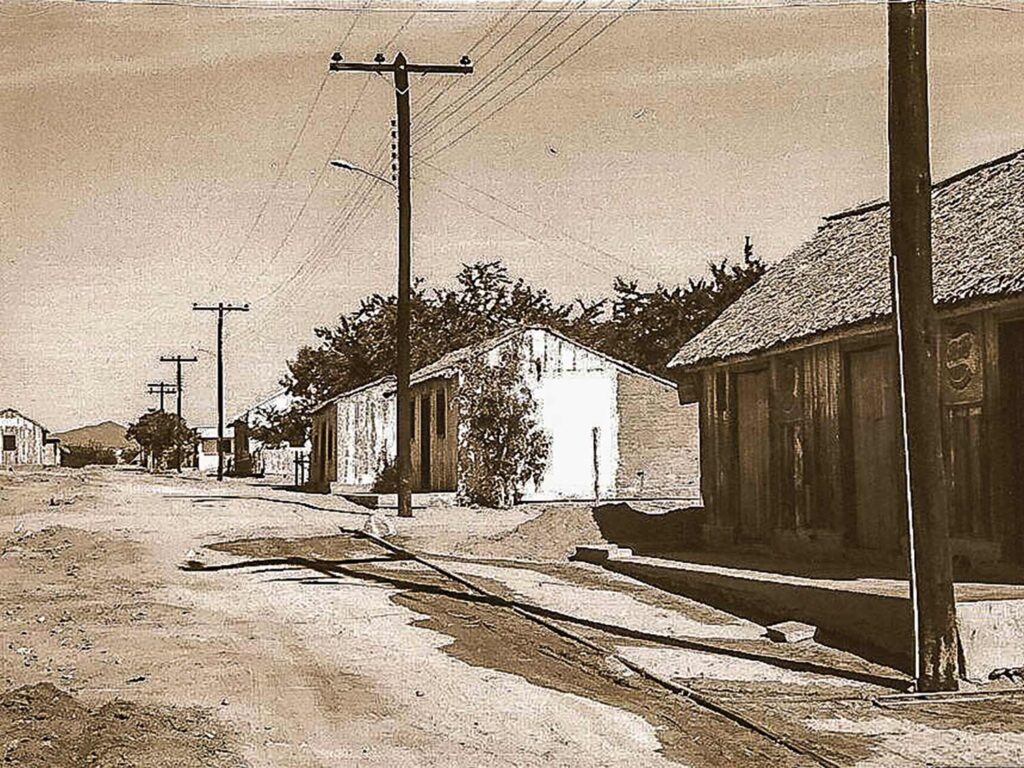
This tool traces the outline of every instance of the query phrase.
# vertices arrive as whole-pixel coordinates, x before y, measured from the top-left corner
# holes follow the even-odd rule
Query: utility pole
[[[165,395],[170,394],[175,394],[176,390],[173,384],[161,381],[147,384],[149,394],[159,394],[159,412],[165,412]]]
[[[943,455],[938,354],[938,325],[934,308],[931,243],[931,188],[927,65],[926,0],[888,0],[889,85],[889,157],[891,272],[893,308],[898,336],[908,519],[910,573],[915,632],[915,673],[918,691],[957,690],[958,641],[948,529],[948,496]]]
[[[402,517],[412,517],[411,488],[411,426],[412,412],[410,394],[411,362],[410,343],[411,249],[411,218],[410,95],[409,74],[470,74],[473,70],[469,56],[463,56],[458,65],[410,64],[402,52],[398,52],[392,64],[387,63],[383,53],[378,53],[373,63],[343,63],[341,52],[334,52],[329,68],[331,72],[356,71],[392,75],[396,99],[398,149],[397,153],[399,226],[397,334],[397,358],[396,362],[397,396],[396,420],[398,487],[398,514]]]
[[[220,302],[216,305],[203,306],[193,302],[193,311],[210,311],[217,312],[217,371],[218,417],[218,437],[217,441],[218,459],[218,481],[223,481],[224,469],[224,453],[223,449],[224,435],[224,418],[225,402],[223,356],[223,331],[225,314],[233,311],[249,312],[249,303],[237,306]]]
[[[174,362],[176,365],[176,412],[179,422],[181,422],[183,409],[182,404],[183,381],[182,368],[182,363],[194,363],[198,361],[198,357],[184,357],[180,355],[173,356],[160,356],[160,362]],[[180,474],[182,461],[182,446],[179,440],[176,449],[176,458],[177,470]]]

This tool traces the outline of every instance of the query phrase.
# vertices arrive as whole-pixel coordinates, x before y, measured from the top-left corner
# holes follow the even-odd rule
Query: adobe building
[[[0,467],[26,467],[55,466],[61,464],[60,439],[49,435],[49,431],[39,423],[25,416],[13,408],[0,409]]]
[[[473,361],[496,366],[508,345],[519,345],[522,352],[522,381],[530,388],[537,404],[537,422],[550,439],[549,461],[541,482],[521,488],[523,501],[658,498],[698,498],[699,473],[696,408],[679,408],[673,383],[577,343],[547,328],[516,328],[489,340],[450,353],[412,374],[412,475],[414,492],[449,493],[457,491],[460,474],[458,446],[461,432],[457,389]],[[313,413],[311,477],[313,484],[344,493],[367,491],[395,456],[395,379],[387,376],[322,403]]]
[[[710,547],[742,546],[821,556],[841,552],[870,559],[896,559],[905,551],[906,518],[897,350],[891,312],[888,203],[878,202],[828,217],[809,241],[772,268],[706,329],[684,346],[671,363],[683,403],[699,403],[701,483],[707,514],[703,543]],[[953,550],[960,562],[974,564],[1021,559],[1024,488],[1024,243],[1024,153],[1017,152],[959,174],[933,187],[934,295],[942,328],[937,351],[941,372],[941,404]]]

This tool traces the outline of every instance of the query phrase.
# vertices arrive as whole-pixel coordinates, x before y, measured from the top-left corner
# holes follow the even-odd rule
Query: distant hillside
[[[131,447],[136,447],[133,441],[129,441],[126,437],[127,427],[112,421],[106,421],[101,423],[82,427],[55,434],[64,445],[88,445],[93,444],[116,450]]]

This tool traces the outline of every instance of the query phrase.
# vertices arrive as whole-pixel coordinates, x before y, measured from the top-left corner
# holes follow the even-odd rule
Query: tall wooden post
[[[397,489],[398,516],[412,517],[411,488],[411,440],[412,430],[410,326],[411,303],[411,159],[409,73],[430,74],[467,74],[473,71],[469,57],[462,57],[459,65],[438,65],[409,63],[403,53],[399,52],[392,63],[387,63],[383,54],[377,54],[374,63],[345,63],[339,51],[332,56],[330,71],[354,71],[392,74],[396,98],[398,145],[397,149],[399,214],[398,243],[398,280],[396,386]],[[373,172],[367,174],[378,178]]]
[[[412,517],[411,488],[411,421],[412,415],[411,392],[411,340],[410,336],[411,294],[411,209],[410,105],[407,60],[400,51],[394,59],[394,85],[396,100],[398,143],[398,276],[396,388],[397,402],[397,465],[398,475],[397,492],[398,516]]]
[[[918,691],[957,690],[958,643],[948,530],[948,496],[943,462],[938,353],[938,325],[934,309],[931,248],[931,190],[927,63],[926,0],[890,0],[888,7],[889,73],[889,158],[891,269],[893,309],[898,334],[912,598],[915,630],[915,668]]]
[[[236,306],[220,302],[215,306],[201,306],[193,303],[193,311],[210,311],[217,312],[217,389],[218,411],[218,435],[217,439],[218,461],[217,481],[223,481],[224,477],[224,451],[223,453],[225,408],[224,377],[223,348],[223,334],[225,313],[236,311],[249,312],[249,303],[240,306]]]

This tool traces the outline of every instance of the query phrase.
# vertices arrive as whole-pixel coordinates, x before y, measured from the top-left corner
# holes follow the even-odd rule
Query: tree
[[[535,398],[523,375],[524,356],[518,345],[509,344],[502,350],[498,364],[493,366],[482,360],[463,365],[457,396],[460,418],[458,449],[459,480],[458,495],[461,502],[503,508],[511,506],[520,500],[524,485],[529,481],[540,482],[546,468],[550,447],[550,438],[537,423]]]
[[[555,302],[546,290],[533,288],[522,279],[514,280],[500,261],[465,264],[456,276],[454,288],[427,291],[419,280],[412,286],[412,362],[414,368],[428,364],[448,352],[490,337],[515,324],[535,324],[567,328],[575,305]],[[362,301],[356,310],[340,317],[336,326],[314,329],[320,344],[301,348],[282,382],[296,399],[293,409],[306,415],[317,403],[394,371],[396,354],[397,298],[375,294]]]
[[[653,373],[666,375],[668,363],[683,345],[710,324],[748,288],[758,281],[767,267],[755,256],[749,238],[745,244],[743,264],[734,265],[725,260],[709,263],[710,279],[691,279],[687,285],[669,288],[659,283],[652,291],[642,291],[637,282],[616,278],[614,285],[615,296],[612,302],[612,315],[597,343],[603,351]]]
[[[309,419],[301,412],[294,409],[279,410],[271,407],[256,411],[255,425],[250,429],[251,437],[265,446],[272,448],[278,448],[284,446],[301,446],[305,444],[309,429]]]
[[[187,446],[194,444],[196,437],[195,432],[187,426],[185,420],[165,411],[153,411],[142,415],[135,423],[130,424],[126,434],[127,438],[135,441],[151,456],[154,466],[165,467],[168,454],[180,443]]]
[[[611,299],[558,303],[546,289],[535,288],[521,278],[513,279],[501,261],[484,261],[463,265],[452,287],[427,291],[420,280],[411,288],[413,369],[430,363],[448,352],[494,336],[514,325],[541,325],[557,330],[580,342],[654,373],[665,374],[668,361],[686,341],[702,330],[764,273],[765,265],[755,256],[748,238],[741,265],[724,260],[709,263],[709,276],[691,280],[684,286],[669,287],[658,283],[652,290],[642,290],[637,281],[615,277]],[[363,300],[355,310],[339,318],[336,326],[315,328],[318,345],[301,347],[282,383],[295,398],[292,408],[296,421],[308,426],[310,409],[324,400],[395,371],[397,299],[392,295],[375,294]]]

